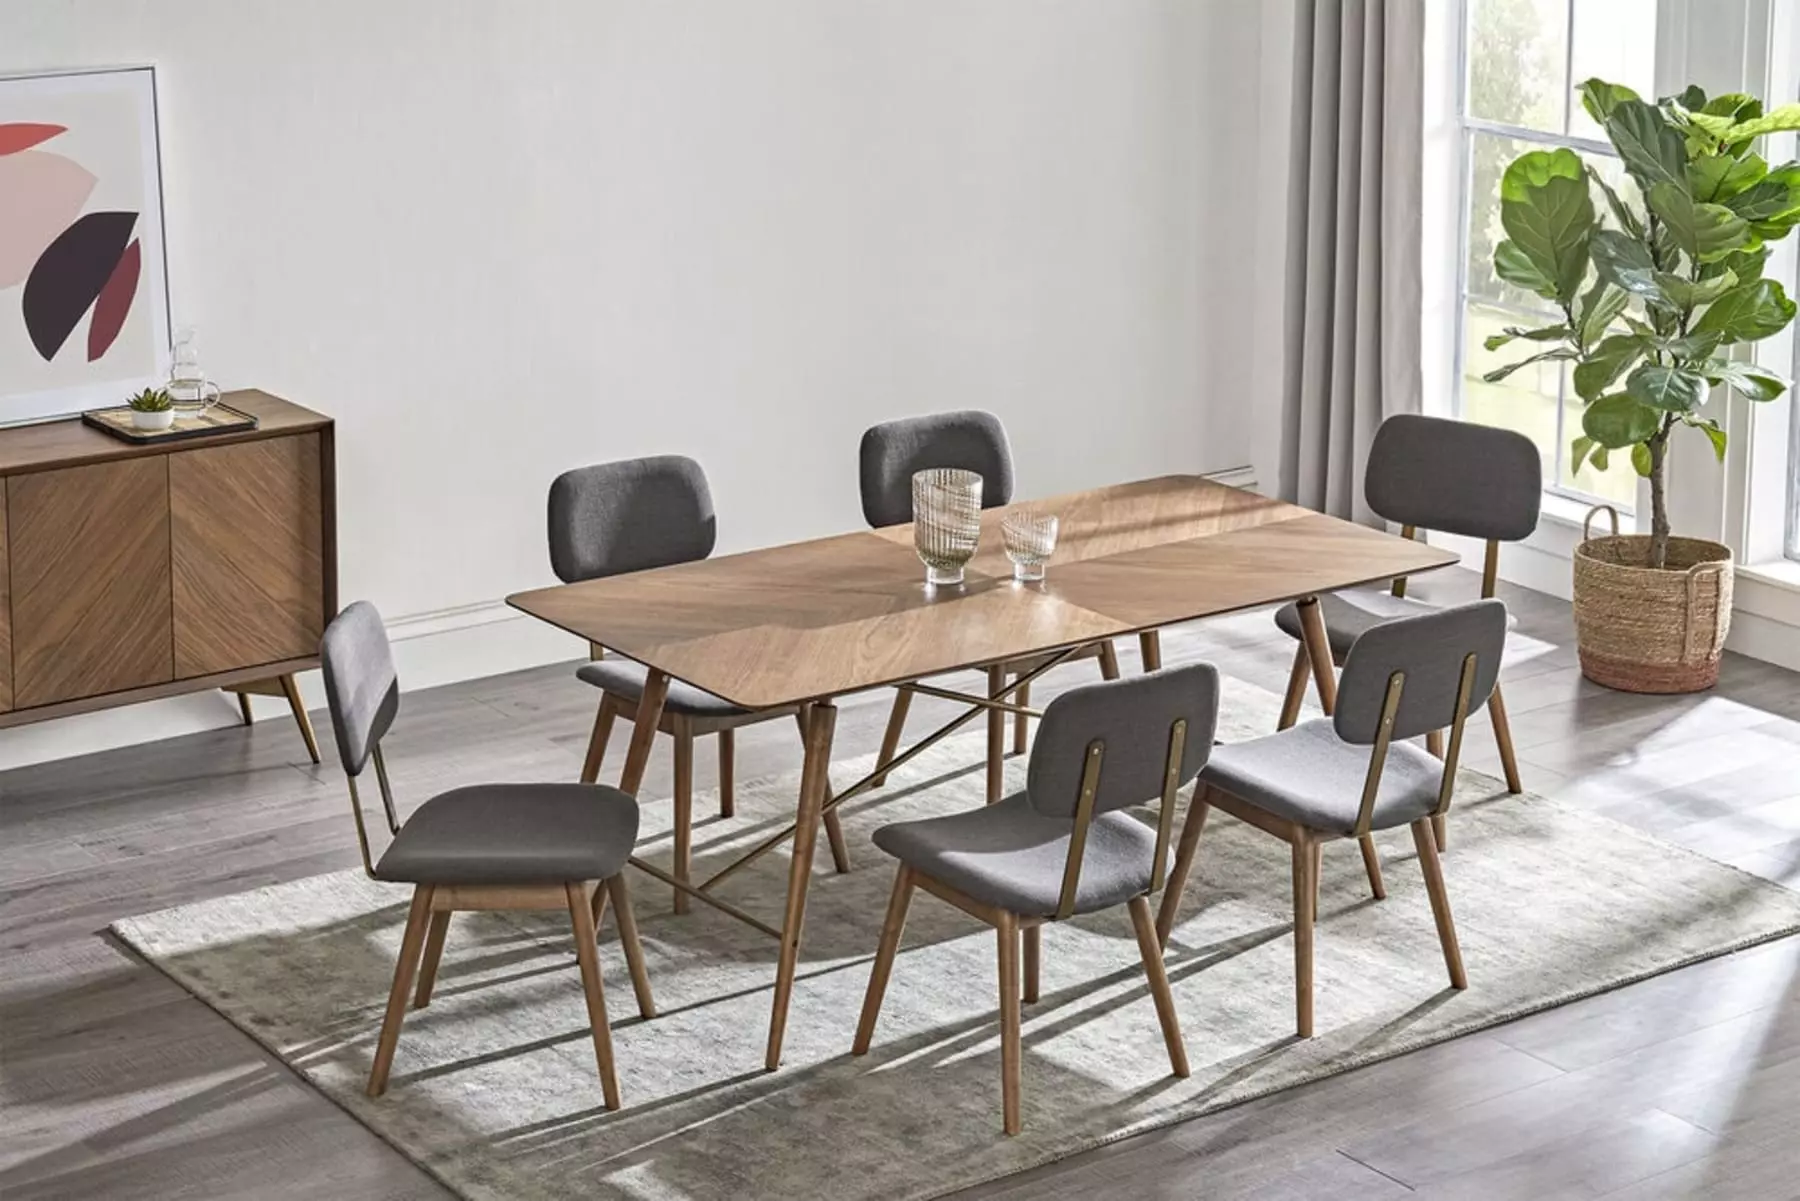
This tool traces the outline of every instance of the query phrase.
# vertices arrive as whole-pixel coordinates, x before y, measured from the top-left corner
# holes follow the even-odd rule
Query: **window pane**
[[[1794,559],[1800,559],[1800,390],[1791,394],[1789,469],[1787,533],[1787,556]]]
[[[1655,38],[1655,5],[1641,0],[1574,0],[1571,87],[1593,77],[1628,86],[1647,98],[1654,94]],[[1589,118],[1576,98],[1570,109],[1570,133],[1576,136],[1605,140],[1604,131]]]
[[[1571,457],[1565,444],[1560,456],[1561,466],[1557,484],[1561,489],[1607,501],[1624,513],[1630,513],[1636,504],[1638,475],[1630,462],[1629,453],[1623,451],[1611,452],[1606,472],[1598,472],[1588,463],[1578,473],[1570,474]],[[1571,385],[1565,389],[1563,430],[1565,443],[1580,435],[1583,404]]]
[[[1497,383],[1483,381],[1484,372],[1524,358],[1544,347],[1516,341],[1496,351],[1486,351],[1483,340],[1510,325],[1521,323],[1519,317],[1473,300],[1466,305],[1464,325],[1465,350],[1460,415],[1463,419],[1522,432],[1540,448],[1545,481],[1556,479],[1560,363],[1548,362],[1524,367]]]
[[[1565,77],[1569,9],[1566,0],[1471,0],[1467,52],[1467,112],[1477,118],[1556,133],[1564,132],[1568,82]]]

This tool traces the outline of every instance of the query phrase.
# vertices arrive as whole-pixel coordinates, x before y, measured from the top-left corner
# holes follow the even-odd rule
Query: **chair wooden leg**
[[[674,818],[673,875],[685,884],[691,880],[693,761],[694,737],[685,722],[678,722],[673,730],[674,753]],[[688,913],[691,901],[686,893],[678,889],[674,893],[674,913]]]
[[[621,871],[596,890],[595,910],[601,909],[601,898],[609,895],[619,929],[621,947],[626,958],[641,1016],[649,1020],[657,1015],[625,874]]]
[[[617,713],[617,708],[611,695],[603,694],[600,700],[585,757],[580,779],[582,783],[594,783],[598,778]]]
[[[1121,673],[1116,648],[1110,639],[1101,642],[1099,656],[1103,680],[1119,680]]]
[[[1278,723],[1278,730],[1287,729],[1296,724],[1304,702],[1308,683],[1311,677],[1311,660],[1304,642],[1297,645],[1293,664]]]
[[[1030,717],[1023,713],[1014,714],[1013,751],[1014,755],[1023,755],[1028,751]],[[1013,699],[1020,706],[1030,706],[1030,683],[1018,687]]]
[[[572,882],[565,885],[580,970],[606,1109],[620,1109],[620,1092],[614,1064],[609,1021],[605,1004],[603,983],[598,961],[597,942],[589,901],[584,884]]]
[[[1143,670],[1147,672],[1159,670],[1162,665],[1160,639],[1160,632],[1155,629],[1139,634],[1140,652]]]
[[[427,932],[434,889],[428,885],[419,885],[415,889],[399,955],[395,967],[395,973],[367,1087],[368,1096],[379,1097],[385,1092],[410,993]]]
[[[1295,920],[1294,925],[1296,1008],[1296,1028],[1299,1038],[1311,1038],[1313,1033],[1313,1005],[1314,875],[1317,863],[1309,840],[1302,834],[1292,845]]]
[[[1378,850],[1371,835],[1364,835],[1359,840],[1365,870],[1374,899],[1383,900],[1386,896],[1382,870]]]
[[[1459,990],[1468,988],[1467,982],[1435,842],[1426,822],[1422,820],[1412,823],[1411,827],[1452,987]]]
[[[1447,851],[1447,816],[1442,814],[1432,816],[1430,820],[1433,837],[1436,848],[1440,853]]]
[[[1023,981],[1022,998],[1025,1003],[1037,1003],[1040,993],[1041,946],[1042,925],[1035,925],[1022,929],[1023,955]]]
[[[903,931],[913,889],[912,870],[902,863],[897,872],[853,1045],[852,1055],[863,1055],[869,1050]]]
[[[986,803],[992,804],[1000,800],[1004,785],[1004,768],[1003,761],[1006,720],[1006,711],[990,707],[987,712],[987,752]],[[1000,666],[988,668],[988,696],[997,699],[1005,689],[1006,674]]]
[[[734,779],[735,769],[735,731],[726,728],[718,733],[718,783],[720,816],[728,818],[735,815]]]
[[[238,692],[236,695],[243,725],[248,726],[253,725],[252,707],[249,694],[244,692]]]
[[[896,689],[895,695],[877,761],[877,767],[884,769],[896,755],[913,693],[904,689]],[[872,787],[879,787],[885,784],[886,774],[885,769],[872,782]]]
[[[1313,895],[1313,912],[1316,917],[1320,909],[1320,898],[1322,886],[1322,863],[1323,841],[1313,842],[1313,864],[1312,873]]]
[[[1523,792],[1508,719],[1500,687],[1497,684],[1489,699],[1488,706],[1506,781],[1509,792],[1516,794]]]
[[[293,674],[285,674],[277,677],[290,706],[292,713],[312,762],[319,765],[322,761],[313,726],[297,686],[297,682]]]
[[[1020,932],[1016,915],[1002,911],[997,924],[1002,1074],[1003,1128],[1007,1135],[1017,1135],[1022,1128],[1021,1107],[1022,1070],[1021,1057],[1020,954]]]
[[[1197,786],[1189,808],[1178,844],[1176,858],[1166,881],[1155,924],[1159,945],[1166,948],[1196,854],[1199,840],[1210,807],[1208,803],[1209,789],[1202,784]]]
[[[1131,899],[1129,907],[1149,986],[1166,1043],[1173,1073],[1177,1078],[1188,1078],[1190,1071],[1171,990],[1164,966],[1161,947],[1147,897],[1139,896]]]
[[[435,911],[431,916],[414,998],[414,1008],[424,1008],[428,1006],[432,995],[451,916],[450,910]]]
[[[1444,740],[1443,731],[1435,730],[1426,733],[1426,750],[1434,757],[1442,760],[1444,756]]]

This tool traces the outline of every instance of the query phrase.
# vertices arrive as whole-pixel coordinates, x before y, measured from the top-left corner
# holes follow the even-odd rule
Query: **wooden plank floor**
[[[445,1197],[437,1185],[198,1002],[98,934],[113,918],[357,864],[340,772],[307,764],[290,723],[271,721],[0,774],[0,1197]],[[993,1198],[1511,1198],[1800,1198],[1800,946],[1789,939],[1096,1151],[968,1194]],[[1527,786],[1800,888],[1800,676],[1734,657],[1714,694],[1659,699],[1610,693],[1578,677],[1566,604],[1516,589],[1505,594],[1519,620],[1504,679]],[[410,694],[388,752],[403,806],[459,781],[574,777],[595,698],[561,666]],[[1279,690],[1293,650],[1259,613],[1169,633],[1166,660],[1211,659],[1227,672]],[[740,779],[799,766],[792,725],[774,723],[739,733]],[[844,702],[839,747],[873,747],[885,720],[886,695]],[[1416,587],[1439,600],[1473,596],[1475,577],[1461,572]],[[1470,765],[1497,769],[1486,727],[1470,733]],[[667,795],[667,741],[660,742],[646,789]],[[1091,679],[1091,664],[1054,672],[1059,686]],[[918,699],[914,719],[922,729],[936,703]]]

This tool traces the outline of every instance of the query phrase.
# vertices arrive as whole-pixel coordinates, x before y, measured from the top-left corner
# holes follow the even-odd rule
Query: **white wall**
[[[1250,361],[1252,314],[1244,301],[1258,204],[1239,174],[1256,159],[1257,123],[1238,119],[1257,96],[1260,5],[1190,0],[638,0],[307,0],[11,0],[0,6],[0,71],[152,61],[159,69],[174,320],[199,327],[203,359],[226,384],[263,386],[337,417],[343,596],[372,598],[400,628],[460,629],[509,591],[549,582],[541,510],[550,477],[581,463],[670,450],[695,455],[711,475],[727,552],[856,526],[855,441],[866,424],[890,416],[964,405],[994,409],[1010,426],[1025,496],[1164,472],[1226,469],[1250,462],[1250,413],[1272,381]],[[574,652],[505,622],[513,651],[440,656],[436,679]],[[21,756],[29,730],[0,735],[0,756]],[[211,697],[200,723],[229,718]]]

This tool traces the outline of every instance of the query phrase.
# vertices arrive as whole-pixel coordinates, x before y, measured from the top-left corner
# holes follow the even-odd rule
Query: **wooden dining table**
[[[1334,667],[1316,597],[1322,593],[1429,571],[1458,562],[1451,552],[1194,476],[1167,476],[1028,503],[1060,518],[1060,537],[1043,581],[1016,583],[1001,547],[1000,524],[1011,506],[983,513],[980,547],[958,587],[927,587],[908,525],[842,535],[516,594],[508,604],[649,669],[619,786],[634,795],[641,784],[671,678],[748,709],[798,709],[806,751],[794,823],[698,886],[635,857],[634,865],[781,940],[765,1065],[777,1069],[800,950],[813,857],[822,814],[874,786],[882,776],[983,712],[1037,712],[1007,699],[1086,644],[1288,600],[1298,601],[1314,680],[1328,713],[1336,695]],[[889,685],[962,700],[969,708],[877,772],[835,793],[829,781],[838,698]],[[731,874],[792,837],[785,910],[777,928],[715,893]],[[957,670],[1022,660],[1035,663],[1001,693],[965,694],[921,682]]]

